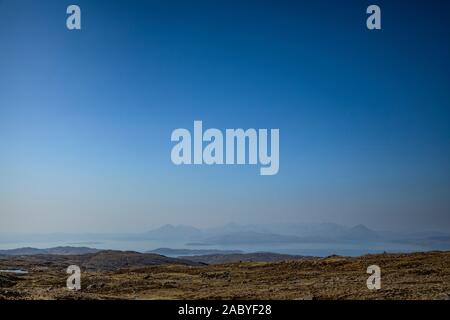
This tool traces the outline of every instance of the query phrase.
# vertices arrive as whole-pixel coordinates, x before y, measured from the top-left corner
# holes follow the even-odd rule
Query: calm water
[[[6,273],[23,274],[27,274],[28,272],[28,271],[17,269],[9,269],[1,270],[0,268],[0,273]]]

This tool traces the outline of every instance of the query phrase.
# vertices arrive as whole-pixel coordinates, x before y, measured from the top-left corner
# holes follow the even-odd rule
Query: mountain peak
[[[358,230],[373,231],[367,227],[363,224],[359,224],[351,228],[351,230]]]
[[[355,226],[351,228],[350,228],[346,236],[346,238],[354,240],[376,240],[380,238],[380,235],[375,231],[370,229],[364,225],[363,224],[359,224]]]

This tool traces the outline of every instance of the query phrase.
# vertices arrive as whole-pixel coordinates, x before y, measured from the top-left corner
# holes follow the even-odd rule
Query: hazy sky
[[[0,0],[0,232],[101,231],[143,231],[166,223],[208,226],[226,223],[272,223],[335,222],[350,225],[362,223],[377,229],[438,229],[450,231],[450,1],[375,1],[382,9],[382,31],[369,31],[366,27],[366,7],[374,1],[156,1],[42,1]],[[274,176],[259,176],[259,166],[174,166],[170,160],[171,132],[177,128],[192,128],[194,120],[202,120],[205,128],[280,128],[280,172]],[[82,31],[66,30],[66,7],[78,3],[82,12]]]

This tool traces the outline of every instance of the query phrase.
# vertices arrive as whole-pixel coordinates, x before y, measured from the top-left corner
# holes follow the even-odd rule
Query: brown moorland
[[[0,257],[0,269],[11,269],[16,268],[27,270],[28,274],[16,274],[0,272],[0,299],[450,299],[450,252],[436,252],[401,254],[378,254],[355,257],[332,256],[325,258],[309,258],[276,262],[241,262],[207,265],[196,262],[165,257],[153,254],[147,255],[137,253],[109,251],[76,256],[39,255],[38,256]],[[82,271],[81,281],[82,289],[75,292],[67,289],[65,268],[71,263],[80,263]],[[369,290],[366,285],[367,267],[376,264],[382,269],[382,286],[380,290]]]

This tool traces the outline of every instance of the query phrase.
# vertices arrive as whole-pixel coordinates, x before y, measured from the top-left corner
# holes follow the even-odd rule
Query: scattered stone
[[[435,300],[450,300],[450,294],[444,293],[442,293],[438,295],[435,298]]]

